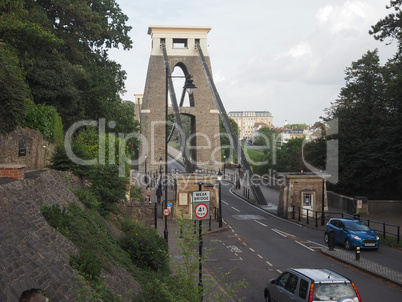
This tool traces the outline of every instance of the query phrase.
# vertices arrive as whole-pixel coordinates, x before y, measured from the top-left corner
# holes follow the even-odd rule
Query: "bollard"
[[[335,230],[330,230],[328,233],[328,246],[329,250],[334,250],[335,248]]]
[[[356,261],[360,261],[360,247],[356,247]]]

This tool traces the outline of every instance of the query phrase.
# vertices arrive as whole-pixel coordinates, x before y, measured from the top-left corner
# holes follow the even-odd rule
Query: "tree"
[[[329,111],[329,119],[338,118],[339,128],[337,137],[339,140],[339,182],[336,188],[345,194],[360,195],[367,195],[373,193],[373,188],[377,188],[380,177],[378,173],[378,169],[379,162],[374,160],[373,157],[381,156],[382,150],[373,150],[380,135],[380,130],[384,125],[384,118],[387,114],[387,102],[385,94],[385,88],[383,70],[379,63],[379,59],[377,50],[373,51],[369,51],[358,61],[352,62],[352,66],[346,69],[346,86],[341,89],[340,97]]]
[[[0,133],[6,134],[14,130],[17,125],[21,124],[25,113],[25,99],[28,95],[28,87],[24,81],[24,79],[18,64],[18,59],[16,55],[13,51],[13,49],[7,49],[4,44],[0,42],[0,103],[2,104],[0,107]]]
[[[302,145],[305,138],[294,138],[289,140],[286,144],[284,144],[278,152],[277,157],[277,163],[276,170],[280,172],[298,172],[304,169],[304,164],[302,158]]]
[[[387,16],[379,21],[371,27],[369,34],[373,35],[376,40],[384,41],[388,38],[391,38],[391,40],[396,39],[399,46],[399,51],[401,51],[402,31],[401,29],[402,25],[402,12],[401,10],[402,0],[391,0],[389,6],[387,6],[387,10],[393,8],[396,13],[392,13]]]

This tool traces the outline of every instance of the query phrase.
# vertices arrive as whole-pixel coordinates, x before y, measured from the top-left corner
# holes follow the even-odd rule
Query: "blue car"
[[[347,250],[350,250],[354,248],[359,247],[362,249],[379,249],[379,238],[377,234],[371,229],[362,221],[358,219],[338,218],[330,219],[326,226],[324,235],[324,239],[327,244],[329,240],[329,232],[334,229],[335,233],[335,243],[344,245]]]

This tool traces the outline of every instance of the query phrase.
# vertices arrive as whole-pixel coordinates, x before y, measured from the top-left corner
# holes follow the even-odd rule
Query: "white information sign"
[[[209,202],[210,200],[210,191],[193,191],[192,194],[192,202]]]

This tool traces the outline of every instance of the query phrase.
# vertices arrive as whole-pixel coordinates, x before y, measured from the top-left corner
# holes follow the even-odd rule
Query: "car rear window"
[[[316,283],[314,286],[314,292],[313,301],[330,301],[337,300],[341,298],[348,297],[353,298],[357,296],[351,284],[349,283]]]

